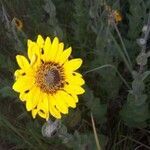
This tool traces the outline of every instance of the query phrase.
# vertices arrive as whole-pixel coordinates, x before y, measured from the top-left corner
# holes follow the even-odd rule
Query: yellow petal
[[[63,65],[65,69],[66,72],[69,72],[67,71],[72,72],[76,70],[80,67],[82,63],[82,59],[78,58],[74,59],[73,59],[69,61],[68,61]]]
[[[75,76],[83,78],[83,77],[80,73],[76,72],[72,72],[72,75]]]
[[[27,100],[26,101],[26,107],[27,111],[31,111],[33,107],[32,101],[31,97]]]
[[[25,102],[27,98],[26,97],[27,94],[23,92],[21,92],[19,96],[19,99],[24,102],[24,100]]]
[[[70,85],[66,84],[64,87],[64,90],[71,94],[72,94],[72,93],[77,95],[82,94],[86,91],[81,87],[77,85],[68,84]]]
[[[14,74],[15,78],[18,79],[18,78],[23,76],[26,75],[26,71],[22,69],[17,69]]]
[[[43,47],[44,51],[44,58],[47,62],[48,61],[50,60],[50,56],[51,44],[51,40],[48,36],[45,41],[44,48]]]
[[[31,111],[34,107],[33,103],[34,97],[35,92],[34,94],[35,90],[35,88],[34,88],[32,89],[27,93],[26,94],[26,107],[27,111]]]
[[[58,48],[59,46],[55,60],[56,63],[59,63],[59,60],[62,55],[64,47],[64,44],[63,43],[59,43],[59,44]]]
[[[40,117],[45,118],[47,121],[49,117],[49,115],[48,102],[47,97],[45,93],[41,93],[41,92],[38,88],[37,90],[36,88],[37,92],[39,91],[39,95],[38,93],[37,94],[35,90],[34,93],[36,93],[36,96],[37,98],[34,97],[32,102],[33,104],[32,105],[32,109],[35,107],[36,104],[37,108],[38,109],[34,109],[34,111],[32,111],[32,115],[34,119],[36,115],[38,112],[39,116],[42,116]],[[36,99],[36,103],[35,101]]]
[[[61,56],[60,55],[59,63],[61,64],[65,63],[68,59],[72,51],[72,48],[70,47],[64,51],[63,52]]]
[[[43,110],[44,112],[48,112],[49,111],[49,107],[47,106],[49,106],[48,102],[48,98],[46,93],[43,93],[42,98],[39,103],[37,107],[39,110]]]
[[[46,118],[45,118],[47,122],[49,119],[49,112],[46,113]]]
[[[38,111],[38,115],[43,118],[46,119],[47,117],[47,113],[46,113],[42,111]]]
[[[38,57],[35,53],[30,61],[31,66],[33,67],[34,66],[35,67],[37,65],[35,65],[38,61]]]
[[[43,48],[44,44],[44,40],[42,36],[40,35],[38,35],[37,41],[37,45],[38,44],[40,48]]]
[[[53,96],[49,95],[49,102],[48,100],[49,106],[49,111],[52,116],[58,119],[62,118],[61,117],[61,115],[57,108],[55,107],[56,101]]]
[[[40,100],[41,102],[41,94],[42,94],[39,88],[35,87],[32,91],[34,95],[32,99],[32,105],[33,105],[32,109],[34,109],[38,104]]]
[[[49,107],[48,98],[47,94],[45,94],[43,100],[44,110],[47,112],[49,112]]]
[[[32,117],[35,118],[38,112],[38,109],[33,109],[32,112]]]
[[[26,106],[28,111],[29,111],[35,108],[37,105],[40,99],[40,95],[42,94],[39,93],[39,89],[37,87],[33,87],[33,88],[27,91],[23,92],[21,92],[19,97],[21,101],[26,101]]]
[[[62,98],[60,94],[59,93],[59,92],[55,95],[54,96],[56,103],[56,108],[61,112],[64,114],[68,114],[68,108],[65,102]]]
[[[46,93],[40,93],[42,94],[41,98],[38,103],[37,108],[39,110],[38,113],[40,117],[41,115],[41,117],[46,119],[47,121],[49,117],[49,110],[48,97]]]
[[[41,55],[41,49],[36,43],[35,46],[31,49],[33,50],[33,54],[31,59],[32,61],[33,57],[37,56],[39,59]]]
[[[17,62],[21,69],[22,68],[26,68],[30,67],[28,60],[23,56],[21,55],[17,55],[16,58]]]
[[[30,91],[26,92],[21,92],[19,96],[20,100],[23,101],[28,101],[26,100],[30,99],[30,92],[29,94]]]
[[[77,103],[79,99],[78,100],[78,96],[74,94],[70,94],[74,99],[76,103]]]
[[[75,76],[71,74],[67,74],[69,75],[66,75],[66,81],[71,84],[80,85],[80,86],[86,83],[85,82],[83,79],[84,78],[78,77],[80,76]]]
[[[57,55],[58,48],[59,42],[59,41],[57,37],[55,37],[52,43],[50,51],[49,59],[52,61],[54,61]]]
[[[73,108],[77,107],[76,106],[76,99],[74,97],[67,93],[63,91],[61,91],[59,92],[61,99],[61,101],[63,101],[69,105],[67,106],[69,106]]]
[[[41,49],[39,45],[36,43],[30,40],[29,39],[27,45],[28,43],[28,57],[30,60],[31,62],[33,59],[33,57],[38,56],[39,57],[41,53]]]
[[[60,112],[54,107],[56,106],[50,106],[49,111],[50,109],[50,114],[54,117],[58,119],[62,118],[61,117],[61,115]]]
[[[16,91],[19,92],[25,92],[26,90],[30,90],[31,88],[31,86],[32,88],[34,84],[34,80],[32,78],[22,77],[20,78],[18,78],[15,83],[14,83],[12,88]]]
[[[34,53],[32,49],[35,44],[35,43],[30,40],[27,41],[28,51],[28,58],[31,60],[33,56]]]
[[[16,80],[21,77],[22,78],[23,76],[23,78],[31,76],[31,77],[34,76],[34,72],[33,71],[30,67],[29,69],[17,69],[14,74]]]
[[[24,93],[24,97],[22,97],[26,99],[26,105],[27,111],[31,111],[32,109],[36,108],[39,103],[41,100],[41,93],[39,89],[40,88],[34,87],[27,93]]]

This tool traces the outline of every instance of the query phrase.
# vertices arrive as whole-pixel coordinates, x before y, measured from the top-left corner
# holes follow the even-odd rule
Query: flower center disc
[[[60,76],[58,70],[56,68],[52,68],[52,69],[48,71],[45,75],[45,84],[47,84],[47,86],[52,87],[56,85],[60,82]]]
[[[43,63],[39,68],[36,73],[35,79],[36,81],[37,86],[40,87],[41,90],[47,93],[51,93],[52,94],[56,92],[58,90],[63,87],[64,83],[64,75],[63,68],[57,64],[55,63],[49,62],[45,62],[47,63]]]

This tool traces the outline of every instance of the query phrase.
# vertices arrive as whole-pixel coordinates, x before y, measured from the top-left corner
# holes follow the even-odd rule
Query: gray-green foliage
[[[72,140],[68,145],[70,147],[74,150],[80,149],[80,150],[88,148],[89,149],[97,150],[96,149],[96,147],[94,141],[95,143],[94,138],[95,137],[91,134],[86,133],[88,134],[82,134],[80,135],[77,131],[76,133],[75,131],[74,136]]]
[[[148,95],[144,94],[145,85],[144,84],[145,73],[146,74],[148,73],[146,72],[140,75],[136,72],[134,72],[134,79],[132,83],[132,90],[130,90],[127,98],[127,102],[123,107],[121,111],[121,116],[124,121],[130,126],[134,127],[147,126],[146,120],[150,119],[150,113],[148,103],[146,100],[147,100],[147,96]]]
[[[48,29],[52,30],[51,33],[52,34],[55,36],[59,36],[62,40],[63,34],[63,33],[61,29],[58,24],[58,21],[56,17],[56,8],[52,1],[50,0],[45,0],[45,4],[43,6],[44,9],[48,18],[47,19],[47,23],[49,27],[50,25],[50,28]]]
[[[82,43],[83,45],[86,41],[85,35],[87,35],[87,31],[89,19],[88,11],[87,6],[84,2],[84,0],[77,0],[75,1],[74,2],[74,13],[75,11],[73,18],[74,16],[75,21],[73,26],[74,28],[74,40],[80,43],[80,44]]]
[[[108,24],[108,20],[106,20],[106,11],[102,9],[101,5],[103,4],[99,1],[96,0],[92,2],[90,0],[89,5],[89,12],[88,12],[90,20],[89,24],[89,28],[90,28],[94,35],[95,39],[94,47],[92,51],[90,51],[91,55],[93,54],[93,59],[91,59],[89,64],[88,65],[88,69],[90,69],[98,67],[103,65],[110,64],[118,68],[118,65],[120,61],[120,57],[116,49],[116,46],[114,42],[111,37],[112,32],[113,34],[113,29],[110,24],[109,26]],[[114,99],[117,95],[118,94],[121,83],[121,82],[116,73],[114,69],[106,68],[96,72],[91,73],[92,78],[96,78],[98,79],[94,82],[93,87],[94,90],[100,97],[99,93],[102,93],[102,99],[105,99],[106,102],[106,98],[107,96],[107,101],[110,99]],[[91,42],[93,42],[93,39],[91,37]],[[100,92],[96,90],[100,90],[102,92]]]
[[[150,6],[147,1],[140,0],[136,1],[138,0],[130,0],[132,1],[128,0],[129,6],[127,14],[126,13],[129,22],[128,29],[125,36],[126,38],[124,39],[126,44],[127,50],[128,48],[128,53],[129,53],[132,60],[134,63],[137,54],[139,50],[139,48],[136,42],[136,40],[139,36],[141,32],[141,30],[143,26],[143,25],[147,20],[148,13],[146,13],[147,9],[149,9],[149,5]]]
[[[102,122],[106,121],[107,106],[108,105],[104,104],[101,103],[99,98],[97,98],[94,96],[92,91],[88,88],[86,88],[87,94],[83,96],[85,103],[85,104],[92,113],[94,117],[98,122]]]
[[[144,36],[138,40],[137,40],[142,49],[136,60],[138,65],[139,65],[139,71],[133,71],[132,75],[133,79],[132,84],[132,88],[129,92],[127,99],[127,102],[123,107],[121,111],[121,116],[124,121],[130,126],[137,127],[142,126],[146,126],[148,125],[147,122],[150,117],[149,105],[147,93],[145,93],[145,85],[144,80],[150,75],[150,71],[146,71],[146,69],[144,69],[148,62],[148,53],[150,52],[146,52],[146,44],[149,37],[150,30],[149,21],[150,23],[150,19],[149,17],[148,23],[144,26],[147,28],[143,30],[144,34]]]

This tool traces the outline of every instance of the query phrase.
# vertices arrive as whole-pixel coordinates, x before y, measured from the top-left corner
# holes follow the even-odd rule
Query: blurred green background
[[[24,150],[28,149],[51,150],[65,150],[69,149],[78,150],[94,150],[99,149],[98,144],[99,142],[101,150],[145,150],[150,149],[150,78],[149,74],[150,64],[149,58],[150,54],[149,47],[150,49],[150,0],[144,0],[75,0],[0,0],[0,149],[5,150],[15,150],[19,149]],[[26,56],[27,48],[27,39],[36,40],[38,33],[45,37],[49,35],[52,39],[56,36],[65,43],[66,48],[72,45],[73,51],[72,57],[81,57],[84,63],[80,71],[84,76],[86,83],[84,87],[86,91],[84,95],[80,96],[80,100],[76,109],[70,109],[69,115],[63,117],[61,121],[62,127],[62,132],[63,136],[60,136],[60,131],[50,137],[46,137],[42,136],[41,129],[45,121],[38,116],[34,121],[32,118],[30,112],[26,112],[25,105],[19,101],[18,96],[11,88],[14,81],[14,71],[18,68],[15,58],[16,54],[22,54]],[[120,22],[115,22],[114,10],[120,12],[122,19]],[[91,122],[91,113],[94,119],[95,127]],[[15,20],[21,21],[22,27],[17,24]],[[99,138],[96,144],[95,135]],[[143,32],[142,28],[146,25],[147,27]],[[94,126],[96,129],[96,134],[93,131]],[[143,40],[148,42],[143,44]]]

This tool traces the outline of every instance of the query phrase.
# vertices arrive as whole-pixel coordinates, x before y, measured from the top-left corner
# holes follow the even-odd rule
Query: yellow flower
[[[48,36],[45,41],[39,34],[36,43],[28,39],[28,54],[29,62],[24,56],[20,55],[16,55],[17,62],[20,68],[14,72],[16,79],[13,88],[15,91],[20,93],[20,100],[26,102],[26,107],[27,111],[32,111],[33,118],[35,118],[37,114],[43,118],[47,120],[52,116],[56,118],[61,118],[61,114],[68,114],[68,108],[70,107],[75,108],[78,101],[78,95],[83,94],[85,91],[81,86],[85,83],[83,79],[81,74],[75,71],[82,65],[82,59],[78,58],[69,60],[69,57],[73,49],[70,47],[64,50],[64,44],[60,42],[56,36],[52,42]]]
[[[117,23],[122,21],[122,16],[120,12],[121,11],[116,10],[114,11],[113,12],[114,18],[116,22]]]
[[[15,17],[14,17],[12,21],[18,30],[21,30],[23,28],[23,24],[21,20]]]
[[[109,6],[105,4],[104,7],[105,5],[105,10],[107,11],[108,15],[108,22],[109,24],[113,24],[115,20],[115,24],[116,22],[117,24],[122,21],[123,18],[121,12],[118,10],[114,10]]]

